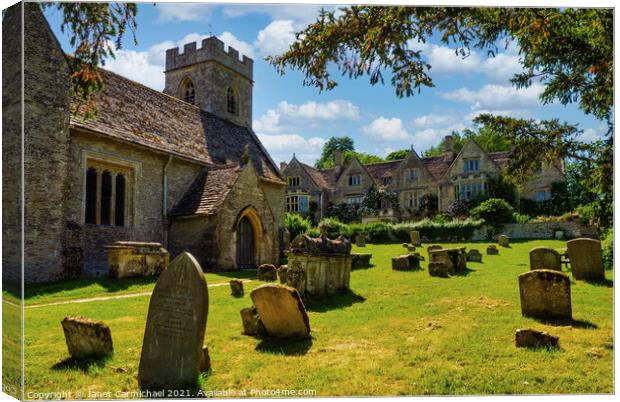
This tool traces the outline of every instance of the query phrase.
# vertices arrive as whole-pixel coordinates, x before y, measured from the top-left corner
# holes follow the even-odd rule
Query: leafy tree
[[[74,49],[74,53],[70,64],[73,95],[82,102],[78,106],[86,118],[96,117],[98,110],[93,99],[94,94],[103,90],[104,82],[97,67],[105,65],[105,58],[114,57],[114,50],[120,49],[122,45],[122,40],[128,29],[131,33],[134,41],[137,45],[135,33],[137,27],[136,18],[138,6],[134,3],[106,2],[99,3],[59,2],[57,3],[40,3],[43,8],[54,7],[62,12],[63,18],[61,32],[70,31],[69,42]]]
[[[376,163],[385,161],[384,159],[378,156],[363,152],[352,151],[348,151],[344,153],[344,163],[346,164],[350,163],[354,156],[360,163],[365,164]]]
[[[432,146],[423,153],[423,157],[428,157],[439,156],[443,155],[446,151],[446,141],[445,136],[441,141],[439,145],[436,146]],[[455,130],[453,130],[451,134],[452,140],[452,149],[457,155],[463,147],[466,141],[465,137]]]
[[[346,136],[344,137],[330,137],[328,141],[323,145],[321,156],[315,163],[315,168],[319,169],[332,167],[334,164],[334,152],[339,151],[343,152],[350,151],[354,151],[354,142],[352,138]]]
[[[404,150],[400,150],[394,151],[387,155],[386,159],[387,161],[391,161],[405,159],[411,150],[407,149],[402,149]]]
[[[489,224],[495,225],[505,223],[510,223],[514,222],[514,208],[503,199],[494,198],[490,198],[471,210],[470,216],[476,219],[484,219]]]
[[[512,147],[509,136],[483,125],[476,130],[466,128],[460,133],[455,130],[451,133],[453,145],[453,150],[457,155],[469,139],[473,140],[486,152],[497,152],[510,150]],[[446,148],[445,137],[439,145],[430,148],[424,152],[424,156],[428,157],[433,156],[439,156],[445,153]]]

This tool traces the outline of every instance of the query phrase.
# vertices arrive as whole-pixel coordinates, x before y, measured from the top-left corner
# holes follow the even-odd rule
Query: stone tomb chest
[[[301,295],[320,298],[331,295],[349,288],[351,266],[352,264],[351,245],[349,241],[341,237],[335,240],[331,240],[324,236],[316,238],[301,234],[292,241],[288,256],[288,262],[289,270],[293,268],[297,269],[301,268],[306,274],[305,282],[296,286]]]
[[[160,243],[152,242],[140,242],[118,241],[110,245],[105,247],[108,256],[109,276],[115,278],[138,277],[160,274],[169,264],[169,253]]]

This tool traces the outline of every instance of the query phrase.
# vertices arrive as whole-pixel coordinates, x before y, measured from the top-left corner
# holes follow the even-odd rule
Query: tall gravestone
[[[183,252],[161,274],[156,284],[150,300],[138,374],[139,383],[142,388],[175,389],[194,383],[200,371],[204,338],[208,313],[208,292],[206,279],[200,265],[190,253]]]
[[[600,241],[587,238],[579,238],[567,241],[567,252],[570,262],[572,274],[575,279],[594,280],[601,280],[605,278],[604,268],[602,260],[602,253]]]
[[[570,287],[570,279],[566,274],[552,270],[533,270],[518,276],[519,284],[522,315],[536,318],[547,319],[572,319],[572,313]]]
[[[419,231],[410,231],[410,238],[411,242],[413,245],[418,247],[421,246],[421,240]]]
[[[530,270],[545,269],[550,269],[554,270],[561,271],[561,258],[560,254],[556,250],[546,247],[537,247],[530,250],[529,254],[530,260]]]

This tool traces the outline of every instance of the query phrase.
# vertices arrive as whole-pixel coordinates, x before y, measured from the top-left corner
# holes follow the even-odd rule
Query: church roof
[[[229,166],[204,169],[197,177],[178,204],[173,207],[169,215],[174,216],[201,215],[211,215],[217,212],[218,208],[224,201],[241,173],[242,169],[239,165],[231,165]]]
[[[222,165],[239,162],[247,143],[250,147],[250,156],[259,175],[269,180],[282,181],[279,171],[254,133],[246,127],[237,125],[188,103],[101,68],[100,70],[104,81],[104,90],[94,96],[99,111],[96,119],[83,119],[80,114],[71,116],[71,127],[93,131],[112,137],[210,165]],[[78,104],[74,98],[74,107]]]

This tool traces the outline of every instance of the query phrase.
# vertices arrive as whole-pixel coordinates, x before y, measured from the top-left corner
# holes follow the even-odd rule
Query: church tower
[[[240,61],[238,51],[231,47],[225,50],[223,42],[214,36],[202,40],[199,50],[196,42],[184,44],[183,53],[179,53],[179,48],[173,48],[166,51],[165,88],[163,92],[193,104],[224,119],[251,129],[252,113],[253,60],[244,55]]]

